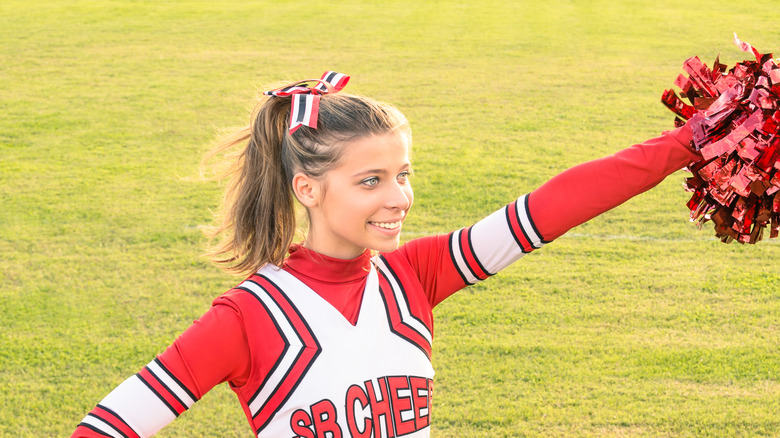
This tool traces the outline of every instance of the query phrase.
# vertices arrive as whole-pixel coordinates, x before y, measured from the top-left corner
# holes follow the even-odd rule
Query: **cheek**
[[[411,185],[408,185],[405,191],[406,194],[409,201],[409,207],[410,209],[414,201],[414,194]]]

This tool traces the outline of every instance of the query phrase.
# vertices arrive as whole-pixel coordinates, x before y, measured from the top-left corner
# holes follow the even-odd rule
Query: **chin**
[[[393,242],[386,242],[382,244],[373,245],[371,248],[372,250],[377,252],[386,253],[394,251],[400,246],[400,242],[401,241],[397,240]]]

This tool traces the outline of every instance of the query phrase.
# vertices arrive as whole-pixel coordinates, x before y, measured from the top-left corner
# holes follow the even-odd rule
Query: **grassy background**
[[[199,160],[219,129],[244,124],[254,96],[266,83],[312,77],[330,68],[353,76],[348,90],[394,103],[408,116],[414,128],[417,205],[405,228],[405,239],[467,226],[573,164],[607,154],[670,128],[672,116],[659,102],[661,91],[671,86],[685,59],[696,54],[710,64],[718,53],[728,65],[747,57],[730,43],[733,32],[763,51],[778,51],[780,12],[773,1],[759,0],[739,5],[729,1],[439,1],[252,2],[158,1],[3,1],[0,5],[0,394],[0,436],[66,436],[99,399],[147,362],[208,308],[211,299],[239,281],[221,273],[200,256],[205,243],[197,227],[207,223],[220,195],[218,184],[196,180]],[[753,246],[723,245],[687,222],[681,171],[653,190],[580,227],[488,281],[453,297],[436,309],[434,437],[569,436],[780,436],[779,272],[774,261],[780,250],[774,241]],[[222,385],[162,432],[162,436],[250,436],[250,430],[232,393]]]

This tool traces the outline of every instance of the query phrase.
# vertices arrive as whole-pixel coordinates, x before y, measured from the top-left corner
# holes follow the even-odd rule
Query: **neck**
[[[366,252],[366,248],[356,247],[358,246],[347,248],[338,248],[332,245],[312,244],[313,239],[310,233],[302,243],[302,246],[307,249],[322,255],[336,259],[349,260],[354,259]]]

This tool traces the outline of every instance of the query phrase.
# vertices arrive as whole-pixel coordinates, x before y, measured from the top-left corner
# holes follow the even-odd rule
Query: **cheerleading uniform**
[[[294,245],[283,267],[266,266],[214,301],[212,307],[164,352],[105,397],[81,422],[72,436],[149,437],[182,413],[214,386],[226,381],[237,395],[256,437],[290,436],[295,438],[429,436],[433,370],[430,361],[433,332],[432,308],[459,289],[485,279],[527,254],[589,219],[658,184],[663,178],[700,157],[689,149],[691,129],[684,127],[606,157],[571,168],[472,226],[448,234],[415,239],[388,253],[372,256],[369,250],[354,260],[334,259]]]

